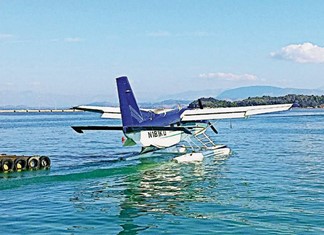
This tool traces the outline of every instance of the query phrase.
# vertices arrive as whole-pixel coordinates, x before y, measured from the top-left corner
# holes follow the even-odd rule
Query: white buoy
[[[202,161],[204,157],[202,153],[189,153],[182,155],[178,157],[174,157],[176,158],[172,159],[178,163],[186,163],[193,162]]]

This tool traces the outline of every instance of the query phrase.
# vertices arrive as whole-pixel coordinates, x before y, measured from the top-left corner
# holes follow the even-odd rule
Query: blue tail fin
[[[122,117],[122,122],[124,127],[132,126],[136,126],[140,124],[140,123],[144,121],[141,111],[140,111],[135,98],[127,77],[123,76],[116,79],[117,83],[118,92],[120,107],[120,109]]]

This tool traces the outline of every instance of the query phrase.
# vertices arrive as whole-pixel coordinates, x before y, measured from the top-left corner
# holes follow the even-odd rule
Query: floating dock
[[[50,158],[46,156],[20,156],[14,155],[0,154],[0,172],[9,172],[16,171],[31,170],[46,169],[50,167],[51,163]]]

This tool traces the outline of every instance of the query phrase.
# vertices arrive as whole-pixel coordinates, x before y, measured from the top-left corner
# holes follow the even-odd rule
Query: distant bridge
[[[52,113],[69,112],[67,113],[76,112],[83,112],[85,111],[74,109],[25,109],[7,110],[1,110],[0,108],[0,114],[3,113]]]

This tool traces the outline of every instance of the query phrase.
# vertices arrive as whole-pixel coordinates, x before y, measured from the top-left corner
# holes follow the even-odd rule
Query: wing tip
[[[82,131],[82,128],[77,126],[71,126],[71,127],[75,132],[83,134],[81,133],[85,133]]]

